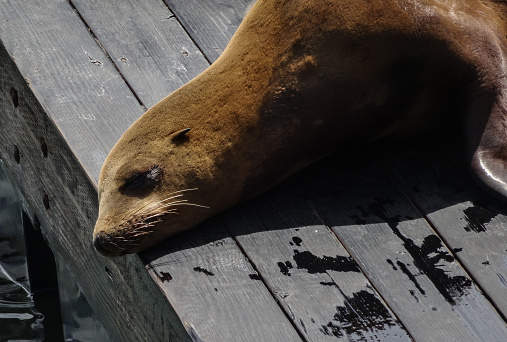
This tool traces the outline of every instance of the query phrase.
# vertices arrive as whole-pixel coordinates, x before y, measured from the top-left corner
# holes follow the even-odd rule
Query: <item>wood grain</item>
[[[147,107],[151,107],[160,100],[192,79],[204,70],[209,64],[200,51],[187,34],[174,15],[161,0],[139,1],[97,1],[73,0],[72,2],[93,33],[142,103]]]

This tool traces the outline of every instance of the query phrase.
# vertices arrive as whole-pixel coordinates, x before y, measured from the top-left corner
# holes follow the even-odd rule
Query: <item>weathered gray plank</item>
[[[428,140],[418,148],[426,153],[415,154],[412,149],[398,148],[386,151],[386,164],[402,184],[404,191],[408,193],[465,267],[506,318],[507,314],[507,214],[505,204],[500,203],[479,189],[468,172],[464,154],[456,151],[464,151],[464,147],[459,145],[455,138],[441,137],[432,143]]]
[[[262,282],[257,279],[255,271],[223,226],[217,221],[210,221],[190,232],[165,241],[160,248],[147,250],[143,256],[149,259],[149,270],[179,314],[191,337],[196,341],[252,341],[302,341],[291,323],[273,299]]]
[[[145,270],[144,265],[135,255],[113,261],[98,256],[93,250],[90,240],[91,229],[97,214],[97,200],[95,188],[62,137],[32,93],[37,88],[29,88],[5,49],[0,44],[0,156],[21,190],[25,209],[42,232],[58,258],[64,260],[113,339],[119,341],[154,341],[158,339],[170,341],[189,341],[188,337],[179,319]],[[8,13],[9,7],[1,7],[0,16]],[[145,305],[139,306],[139,301]]]
[[[310,341],[411,341],[410,337],[361,271],[359,267],[331,231],[321,223],[308,204],[295,190],[298,185],[288,181],[278,187],[274,190],[231,211],[225,215],[228,227],[249,258],[254,263],[259,274],[269,287],[302,334]]]
[[[360,151],[356,159],[346,159],[337,156],[333,159],[327,159],[326,167],[315,168],[313,174],[306,173],[305,178],[312,177],[313,181],[304,185],[304,190],[310,198],[316,210],[337,235],[411,335],[418,341],[502,341],[507,333],[505,323],[458,263],[444,244],[426,222],[374,163],[365,161],[375,155],[367,155],[367,151]],[[341,171],[337,163],[346,164],[346,171]]]
[[[176,0],[164,0],[208,59],[211,62],[215,61],[220,55],[229,41],[246,14],[248,5],[254,2],[253,0],[216,0],[198,1]]]
[[[6,49],[37,99],[49,117],[56,125],[85,170],[93,181],[97,182],[101,165],[107,154],[117,140],[133,121],[143,113],[143,109],[78,16],[66,0],[21,1],[8,0],[0,2],[0,37]],[[121,117],[121,120],[112,120],[111,116]]]
[[[209,64],[162,0],[134,1],[122,1],[118,0],[102,1],[73,0],[72,2],[99,41],[144,105],[150,107],[163,98],[189,81],[203,71]]]

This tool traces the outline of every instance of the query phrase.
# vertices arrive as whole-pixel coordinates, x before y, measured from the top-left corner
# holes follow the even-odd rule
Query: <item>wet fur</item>
[[[407,136],[442,127],[449,129],[464,129],[468,143],[467,152],[473,173],[485,189],[507,199],[507,2],[502,0],[327,0],[314,1],[292,0],[259,0],[246,17],[221,57],[201,75],[160,102],[143,115],[122,137],[110,153],[102,168],[99,185],[100,210],[94,233],[95,244],[100,252],[109,256],[137,252],[181,231],[189,229],[209,217],[267,189],[302,167],[327,154],[374,140]],[[126,233],[143,225],[143,218],[125,214],[161,201],[177,191],[197,188],[184,193],[184,199],[199,206],[179,206],[178,214],[160,213],[142,233]],[[150,191],[120,191],[127,180],[146,174],[154,167],[161,168],[160,179],[149,180]]]

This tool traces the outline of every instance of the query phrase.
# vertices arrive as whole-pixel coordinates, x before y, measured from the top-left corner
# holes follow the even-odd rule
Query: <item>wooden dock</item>
[[[459,135],[440,135],[393,143],[379,144],[331,156],[301,172],[268,193],[224,213],[189,232],[168,240],[145,252],[111,260],[98,255],[93,249],[91,236],[98,209],[96,186],[101,165],[117,139],[145,110],[201,72],[218,57],[244,16],[248,0],[1,0],[0,11],[0,156],[21,190],[25,211],[41,229],[57,258],[62,259],[114,341],[461,341],[507,341],[507,206],[479,190],[467,172]]]

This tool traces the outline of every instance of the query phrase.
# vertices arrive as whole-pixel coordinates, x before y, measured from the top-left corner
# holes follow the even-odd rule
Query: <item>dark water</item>
[[[29,287],[24,240],[22,225],[20,204],[15,192],[4,174],[0,168],[0,327],[0,341],[42,341],[44,337],[43,317],[35,308],[34,302]]]
[[[24,231],[23,224],[27,218],[23,216],[20,201],[16,192],[10,181],[2,169],[2,163],[0,159],[0,342],[16,342],[20,341],[33,342],[38,341],[95,342],[110,341],[109,336],[96,317],[83,294],[77,286],[65,264],[57,259],[52,263],[57,279],[53,285],[30,289],[36,284],[47,283],[46,275],[39,279],[29,279],[29,274],[34,275],[32,271],[28,272]],[[42,274],[50,273],[44,268]],[[31,263],[30,271],[35,266]],[[47,268],[47,263],[42,266]]]

